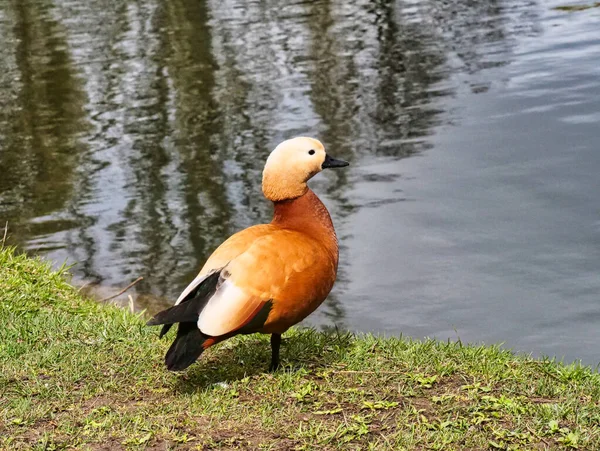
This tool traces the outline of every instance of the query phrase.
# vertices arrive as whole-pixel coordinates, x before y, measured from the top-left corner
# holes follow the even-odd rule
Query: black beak
[[[345,167],[349,165],[349,163],[345,161],[333,158],[327,154],[326,155],[325,159],[322,165],[322,169],[331,168],[336,168]]]

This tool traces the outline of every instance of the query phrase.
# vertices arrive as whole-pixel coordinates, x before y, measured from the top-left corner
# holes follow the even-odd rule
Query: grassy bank
[[[270,359],[267,337],[251,336],[229,342],[208,351],[198,363],[182,374],[168,373],[161,363],[169,341],[157,340],[157,331],[144,326],[144,319],[119,309],[85,300],[64,280],[64,274],[52,272],[45,263],[16,255],[4,248],[0,252],[0,448],[5,449],[54,449],[67,448],[117,449],[133,447],[165,449],[371,449],[600,449],[600,377],[586,368],[518,357],[496,347],[476,347],[432,341],[419,342],[405,339],[298,331],[287,333],[282,348],[283,369],[274,374],[264,373]]]

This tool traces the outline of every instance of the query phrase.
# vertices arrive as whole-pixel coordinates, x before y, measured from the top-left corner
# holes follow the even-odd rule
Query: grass
[[[469,346],[453,343],[298,330],[286,334],[282,348],[283,369],[273,374],[266,373],[270,354],[267,337],[255,335],[232,340],[207,351],[200,362],[181,374],[167,373],[162,362],[169,340],[157,340],[157,330],[146,327],[143,318],[112,306],[101,305],[80,297],[65,279],[65,269],[53,273],[45,262],[25,257],[8,248],[0,249],[0,448],[5,449],[362,449],[453,450],[600,449],[600,375],[585,367],[517,356],[496,346]]]

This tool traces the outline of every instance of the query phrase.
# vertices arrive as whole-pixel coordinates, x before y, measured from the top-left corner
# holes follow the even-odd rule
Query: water
[[[261,197],[260,175],[267,154],[281,140],[302,134],[320,137],[332,155],[352,161],[349,170],[319,175],[311,184],[330,209],[342,243],[339,281],[325,305],[307,321],[318,326],[335,325],[355,330],[477,342],[502,342],[518,351],[577,359],[592,364],[600,363],[600,176],[600,33],[600,7],[575,13],[553,10],[558,1],[303,1],[282,7],[276,1],[124,0],[116,4],[107,0],[7,0],[0,5],[0,222],[9,221],[9,243],[58,263],[72,262],[75,282],[99,298],[113,294],[141,275],[145,279],[129,291],[139,308],[154,311],[172,303],[214,248],[235,230],[270,220],[271,206]]]

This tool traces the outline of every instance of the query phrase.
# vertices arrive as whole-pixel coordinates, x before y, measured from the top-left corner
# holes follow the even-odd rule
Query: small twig
[[[143,280],[143,277],[138,277],[137,279],[126,287],[116,294],[106,298],[100,300],[99,302],[104,302],[115,298],[119,296],[124,293],[140,281]]]
[[[87,287],[94,283],[95,282],[89,281],[87,282],[86,282],[78,289],[78,293],[79,293]]]
[[[392,445],[391,444],[385,435],[381,432],[379,432],[380,435],[384,440],[385,441],[388,448],[386,449],[393,449]]]
[[[133,314],[134,312],[135,314],[134,302],[133,297],[130,295],[128,295],[129,303],[130,312]]]
[[[2,246],[0,247],[4,247],[5,245],[6,240],[7,236],[8,226],[8,222],[7,220],[4,229],[4,233],[2,241]]]

